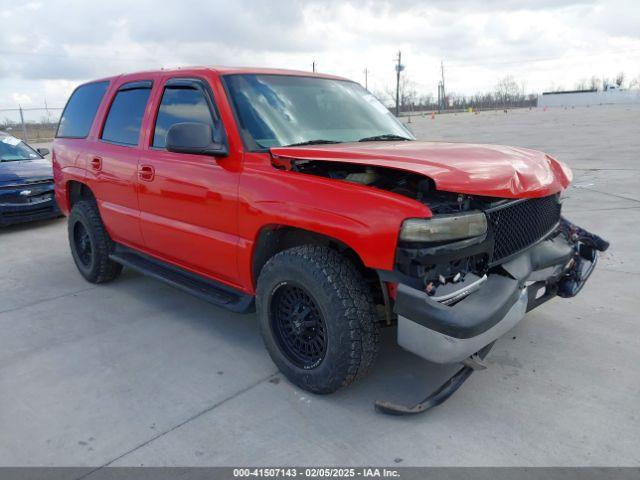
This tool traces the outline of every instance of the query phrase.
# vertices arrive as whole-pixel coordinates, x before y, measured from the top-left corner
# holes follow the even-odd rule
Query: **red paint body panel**
[[[395,168],[421,174],[433,179],[438,190],[460,193],[507,198],[525,198],[551,195],[567,187],[571,181],[571,174],[567,167],[541,152],[522,148],[494,145],[401,141],[397,142],[374,142],[298,147],[271,148],[273,154],[281,157],[308,160],[338,161]]]
[[[150,180],[138,177],[138,196],[141,228],[147,253],[201,274],[236,287],[238,283],[237,260],[237,194],[242,154],[239,138],[229,139],[231,155],[223,160],[208,156],[180,154],[152,148],[154,125],[164,86],[168,79],[181,77],[198,78],[211,85],[215,84],[216,77],[209,71],[186,72],[179,71],[166,74],[156,82],[149,102],[151,107],[143,125],[143,138],[139,160],[139,166],[151,167],[154,177]],[[221,92],[213,92],[219,109],[222,103]]]
[[[403,220],[410,217],[428,217],[432,214],[425,205],[401,195],[351,183],[289,171],[276,170],[272,167],[269,154],[254,153],[246,155],[239,190],[239,235],[243,240],[239,253],[239,266],[244,282],[251,281],[251,260],[255,241],[263,227],[273,225],[291,226],[319,233],[337,239],[357,252],[364,264],[372,268],[389,270],[393,268],[398,233]]]
[[[429,208],[418,201],[393,193],[361,185],[273,168],[271,154],[246,152],[230,105],[219,75],[240,73],[284,74],[339,78],[332,76],[280,70],[223,68],[190,68],[130,74],[106,79],[110,84],[86,139],[56,138],[52,155],[57,201],[64,212],[69,213],[69,181],[84,183],[95,195],[107,229],[115,240],[157,258],[250,293],[255,293],[252,262],[257,240],[262,229],[283,226],[296,227],[332,237],[353,249],[369,268],[392,270],[399,228],[406,218],[432,216]],[[348,162],[389,167],[415,172],[432,178],[440,190],[508,198],[520,198],[542,196],[558,192],[569,184],[572,175],[563,164],[535,151],[501,146],[414,142],[370,142],[366,143],[271,149],[273,154],[289,158]],[[151,147],[154,124],[165,82],[176,77],[200,78],[210,85],[227,138],[229,155],[223,158],[173,153]],[[147,79],[153,83],[137,147],[123,146],[99,140],[109,107],[120,84]]]

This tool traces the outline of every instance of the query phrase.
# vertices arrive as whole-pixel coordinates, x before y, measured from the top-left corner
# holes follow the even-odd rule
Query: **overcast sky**
[[[394,56],[401,49],[407,74],[421,93],[436,93],[440,62],[444,60],[447,91],[468,94],[492,89],[501,76],[512,75],[530,91],[537,92],[553,87],[573,88],[578,80],[596,75],[612,77],[623,70],[629,79],[640,77],[640,0],[522,0],[348,1],[242,0],[174,1],[33,1],[0,0],[0,109],[21,104],[25,107],[41,106],[45,99],[50,106],[62,106],[74,86],[88,79],[143,69],[189,65],[250,65],[310,70],[315,59],[319,71],[345,76],[364,84],[364,68],[369,70],[369,89],[381,93],[394,83]]]

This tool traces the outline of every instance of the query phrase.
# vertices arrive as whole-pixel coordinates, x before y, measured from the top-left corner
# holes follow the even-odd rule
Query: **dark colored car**
[[[0,131],[0,227],[18,223],[56,217],[61,214],[55,199],[52,168],[51,163],[43,157],[49,153],[47,149],[39,149],[35,150],[19,139]]]

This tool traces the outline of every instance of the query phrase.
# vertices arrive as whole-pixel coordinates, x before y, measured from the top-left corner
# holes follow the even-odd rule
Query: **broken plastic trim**
[[[450,305],[466,297],[472,293],[478,290],[482,285],[489,277],[485,274],[477,280],[472,283],[446,295],[432,297],[432,300],[439,302],[445,305]]]
[[[407,406],[388,401],[378,400],[374,404],[376,410],[382,413],[393,415],[420,414],[443,403],[455,393],[470,376],[476,368],[468,363],[459,370],[436,390],[422,401],[412,406]],[[496,342],[492,342],[479,351],[476,355],[480,360],[484,359]],[[475,363],[478,363],[476,359]]]

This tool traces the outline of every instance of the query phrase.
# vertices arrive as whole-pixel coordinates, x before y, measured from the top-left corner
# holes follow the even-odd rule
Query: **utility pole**
[[[47,120],[50,124],[51,122],[51,118],[47,103],[46,98],[44,100],[44,104],[47,117]]]
[[[441,60],[441,79],[438,83],[438,112],[440,113],[446,109],[446,95],[445,91],[444,68],[443,63]]]
[[[315,74],[316,70],[316,64],[315,60],[313,60],[312,65],[312,70]]]
[[[401,62],[401,51],[398,52],[396,71],[397,79],[396,90],[396,101],[395,112],[396,116],[399,116],[400,110],[400,73],[404,70],[404,66]]]
[[[446,94],[445,87],[444,70],[443,61],[441,61],[441,73],[442,81],[441,79],[442,85],[442,93],[443,109],[446,109]]]
[[[26,143],[28,141],[27,132],[26,126],[24,121],[23,110],[20,104],[19,107],[19,111],[21,123],[22,128],[23,140]]]
[[[365,66],[364,72],[365,78],[365,89],[368,90],[368,70]]]

